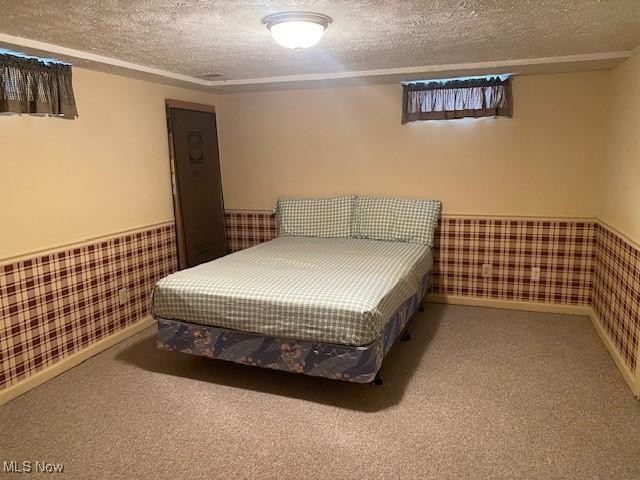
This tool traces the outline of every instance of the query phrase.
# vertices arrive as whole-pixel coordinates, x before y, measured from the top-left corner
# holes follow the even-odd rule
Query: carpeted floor
[[[384,386],[350,384],[236,365],[156,350],[151,328],[0,408],[0,460],[41,460],[65,464],[65,478],[191,478],[424,479],[640,479],[640,404],[634,399],[587,318],[465,307],[431,305],[414,319],[411,343],[397,343],[383,364]]]

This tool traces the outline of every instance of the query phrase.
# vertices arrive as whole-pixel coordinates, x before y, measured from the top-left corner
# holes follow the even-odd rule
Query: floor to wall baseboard
[[[556,313],[588,316],[592,308],[588,305],[577,305],[557,304],[537,302],[527,302],[512,300],[506,300],[476,297],[449,295],[439,295],[429,294],[426,298],[426,302],[493,308],[519,310],[539,312]]]
[[[45,382],[59,375],[99,353],[124,340],[144,329],[154,324],[155,321],[150,317],[145,318],[93,344],[88,347],[73,354],[15,384],[5,389],[0,391],[0,405],[5,403],[23,394]]]
[[[591,307],[589,315],[591,322],[614,361],[619,370],[635,397],[640,398],[640,383],[623,358],[603,328],[601,323],[595,310]]]
[[[518,310],[588,316],[592,324],[616,365],[625,381],[635,396],[640,399],[640,382],[632,372],[611,340],[604,330],[596,312],[590,305],[570,305],[502,300],[484,298],[446,295],[430,295],[425,298],[426,302],[482,307]]]

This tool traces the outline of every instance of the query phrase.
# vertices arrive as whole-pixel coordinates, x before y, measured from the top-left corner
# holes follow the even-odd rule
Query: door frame
[[[178,257],[178,271],[187,267],[187,256],[181,208],[179,200],[180,196],[175,157],[173,137],[173,129],[171,123],[171,109],[179,109],[210,113],[216,114],[214,105],[201,104],[171,99],[165,99],[165,110],[167,125],[168,142],[169,148],[170,177],[172,196],[172,200],[174,211],[176,238],[176,246]],[[217,128],[217,117],[216,120],[216,148],[218,148],[218,162],[220,162],[219,142]],[[225,240],[226,249],[228,252],[228,246],[226,236],[226,226],[225,229]],[[224,199],[223,201],[222,210],[224,223]]]

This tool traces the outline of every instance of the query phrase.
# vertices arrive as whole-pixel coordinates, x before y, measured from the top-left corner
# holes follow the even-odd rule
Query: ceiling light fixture
[[[283,47],[294,49],[301,49],[310,47],[318,43],[324,32],[333,19],[322,14],[307,12],[283,12],[267,16],[262,21],[266,27],[271,33],[275,41]]]

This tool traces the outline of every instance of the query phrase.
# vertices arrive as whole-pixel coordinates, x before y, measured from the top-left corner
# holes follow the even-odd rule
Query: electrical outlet
[[[617,297],[614,293],[613,295],[612,293],[610,306],[611,312],[611,314],[614,315],[617,313],[618,307],[618,302]]]
[[[119,289],[118,293],[119,305],[123,305],[127,303],[129,297],[127,288],[126,287]]]
[[[493,268],[492,264],[483,264],[482,267],[482,277],[484,278],[488,278],[492,277],[493,273]]]
[[[540,280],[541,271],[540,267],[532,267],[531,272],[531,280],[535,282]]]

